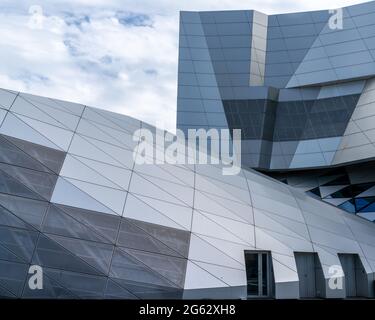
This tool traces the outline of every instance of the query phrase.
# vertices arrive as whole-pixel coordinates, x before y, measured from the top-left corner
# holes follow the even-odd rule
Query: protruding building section
[[[315,170],[317,178],[332,167],[345,171],[347,166],[355,164],[371,166],[375,155],[375,88],[374,84],[375,72],[375,1],[331,11],[326,10],[285,14],[267,15],[253,10],[198,12],[181,12],[177,126],[185,131],[191,128],[226,128],[242,130],[242,165],[276,175],[281,172],[289,181],[298,170],[300,179],[304,179],[301,170]],[[368,184],[369,194],[357,206],[356,201],[346,202],[362,193],[355,191],[340,195],[336,193],[329,202],[333,204],[337,203],[350,212],[357,213],[373,221],[375,193],[370,192],[375,183],[364,176],[353,184]],[[342,23],[336,24],[329,21],[343,16]],[[349,182],[351,189],[357,188]]]

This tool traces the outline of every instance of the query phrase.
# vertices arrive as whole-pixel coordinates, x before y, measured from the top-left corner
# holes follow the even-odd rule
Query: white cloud
[[[173,131],[175,127],[176,110],[179,10],[194,10],[255,9],[269,14],[287,12],[339,7],[361,2],[348,0],[315,1],[235,0],[158,0],[91,0],[39,1],[43,12],[41,27],[30,27],[29,7],[36,4],[32,1],[17,1],[3,0],[0,11],[0,87],[78,102],[133,116],[151,123],[164,122],[165,128]]]

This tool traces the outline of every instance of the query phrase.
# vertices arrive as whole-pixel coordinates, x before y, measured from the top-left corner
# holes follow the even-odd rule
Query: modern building
[[[257,165],[250,162],[236,175],[222,175],[222,165],[174,164],[136,164],[133,156],[141,153],[135,132],[141,128],[156,131],[154,127],[130,117],[78,104],[2,89],[0,93],[0,296],[16,298],[175,299],[227,298],[234,299],[261,298],[291,299],[320,297],[325,298],[374,297],[375,247],[375,224],[307,194],[301,190],[250,168],[265,169],[291,169],[296,162],[290,162],[288,168],[274,162],[273,146],[284,147],[284,141],[275,139],[260,125],[261,139],[246,139],[260,146]],[[281,88],[298,81],[270,75],[265,63],[264,72],[247,72],[255,62],[261,70],[262,60],[254,59],[263,44],[253,37],[258,24],[269,25],[260,29],[272,36],[270,29],[277,22],[308,22],[307,16],[320,17],[323,13],[315,13],[268,17],[252,11],[220,13],[182,13],[178,117],[180,128],[184,117],[196,127],[228,127],[224,104],[251,110],[255,94],[260,111],[256,117],[270,129],[277,120],[283,95],[290,100],[298,94],[319,91],[319,101],[328,95],[330,100],[354,101],[353,97],[341,96],[343,86],[355,95],[367,96],[358,90],[372,82],[366,80],[311,88]],[[204,34],[213,28],[227,34],[212,37],[213,41],[245,49],[230,51],[233,59],[246,51],[250,58],[222,78],[244,79],[238,82],[238,95],[224,96],[224,87],[217,85],[220,74],[212,57],[211,36]],[[307,141],[333,147],[334,138],[325,136],[308,140],[297,142],[298,148]],[[30,283],[34,270],[42,270],[43,288],[34,288]],[[304,169],[330,169],[307,160]],[[346,165],[347,154],[344,147],[340,156],[330,157]],[[162,146],[151,143],[149,147],[154,147],[163,152]],[[296,99],[295,109],[306,102]],[[237,92],[237,86],[228,86],[230,92]],[[206,119],[207,123],[198,123],[197,118]],[[269,59],[267,51],[263,50],[265,61]],[[203,95],[198,99],[194,95],[197,91]],[[201,60],[192,57],[197,51]],[[188,77],[196,84],[188,85]],[[258,86],[263,81],[270,86]],[[267,156],[263,150],[272,150]],[[344,171],[350,167],[337,167]],[[310,113],[305,116],[310,122]],[[352,12],[355,7],[345,10]]]
[[[327,10],[287,14],[267,15],[253,11],[182,12],[180,18],[180,32],[177,127],[185,131],[190,128],[242,128],[242,162],[244,166],[257,169],[320,197],[325,201],[370,220],[375,220],[375,78],[375,1],[343,8],[340,12]]]
[[[251,169],[243,169],[238,175],[224,176],[219,165],[135,164],[132,156],[138,141],[133,141],[133,132],[139,128],[155,128],[129,117],[77,104],[5,90],[0,90],[0,295],[8,297],[37,298],[219,298],[275,297],[281,298],[373,296],[375,261],[375,224],[311,197],[303,192]],[[36,264],[43,270],[43,289],[31,290],[29,269]],[[341,290],[329,287],[329,278],[335,274],[337,266],[342,266],[345,276],[338,276],[344,282]]]

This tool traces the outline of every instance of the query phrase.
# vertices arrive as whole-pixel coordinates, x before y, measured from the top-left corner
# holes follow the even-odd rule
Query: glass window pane
[[[258,262],[258,254],[256,253],[247,253],[245,256],[246,267],[247,283],[247,292],[249,296],[257,296],[259,293],[259,289],[258,285],[259,281]]]
[[[263,296],[267,296],[268,294],[268,264],[267,253],[263,253],[262,256],[262,294]]]

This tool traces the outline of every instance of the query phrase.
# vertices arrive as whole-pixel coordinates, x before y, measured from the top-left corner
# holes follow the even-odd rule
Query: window
[[[272,296],[273,288],[273,282],[271,262],[271,258],[270,253],[266,252],[247,252],[246,250],[245,255],[246,272],[247,280],[247,294],[249,298],[262,297],[268,297]]]

